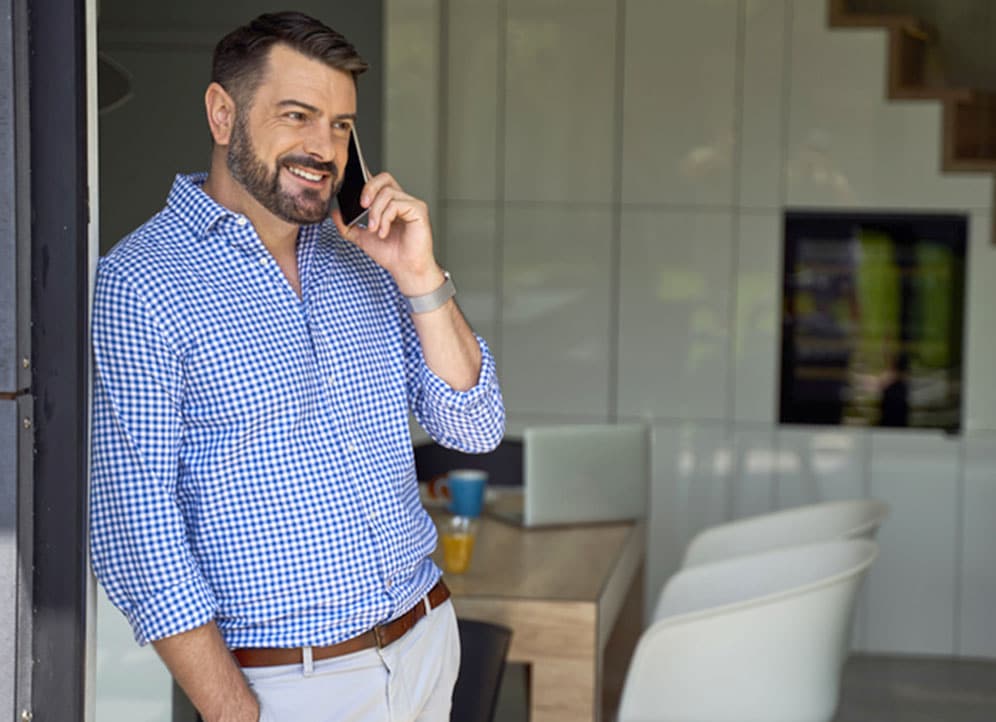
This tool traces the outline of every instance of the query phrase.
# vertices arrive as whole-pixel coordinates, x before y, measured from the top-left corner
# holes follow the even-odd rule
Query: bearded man
[[[219,41],[204,103],[214,143],[208,175],[177,175],[164,209],[118,244],[99,262],[92,332],[95,363],[91,492],[91,557],[94,570],[112,602],[126,615],[140,644],[151,643],[207,722],[309,722],[349,720],[447,720],[459,661],[459,641],[450,596],[430,556],[438,537],[419,500],[408,421],[409,410],[437,442],[469,453],[496,447],[504,431],[504,412],[492,354],[466,323],[455,302],[453,283],[435,260],[427,204],[408,195],[387,172],[374,176],[364,187],[361,203],[369,212],[367,227],[345,226],[334,205],[356,120],[356,79],[368,66],[342,35],[300,12],[262,15]]]

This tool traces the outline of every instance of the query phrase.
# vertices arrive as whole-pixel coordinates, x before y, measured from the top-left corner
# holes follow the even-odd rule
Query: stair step
[[[966,102],[971,100],[973,96],[973,91],[966,89],[943,87],[910,86],[893,88],[890,93],[890,99],[899,100],[932,100],[944,102]]]
[[[852,10],[848,0],[828,0],[828,25],[840,28],[880,28],[888,31],[887,94],[891,100],[939,100],[943,106],[942,171],[947,172],[996,173],[996,93],[947,86],[937,56],[938,36],[930,26],[913,16],[902,14],[867,14]],[[996,245],[996,216],[993,217],[992,240]]]

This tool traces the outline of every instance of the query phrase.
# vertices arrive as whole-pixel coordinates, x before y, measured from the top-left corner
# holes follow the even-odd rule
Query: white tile
[[[728,430],[721,424],[691,424],[683,428],[681,452],[674,461],[678,473],[679,487],[678,503],[683,507],[683,522],[679,527],[686,542],[700,530],[732,519],[732,482],[734,470],[732,438]]]
[[[498,0],[452,0],[448,5],[448,41],[445,143],[446,166],[441,189],[442,196],[448,199],[491,200],[497,197],[496,155],[498,151],[497,120],[499,109],[498,85],[499,67],[499,38],[504,31]]]
[[[730,485],[733,472],[733,446],[727,430],[720,424],[705,425],[676,424],[654,426],[652,459],[653,469],[648,520],[648,545],[645,578],[645,615],[652,614],[660,590],[669,576],[678,570],[688,542],[699,530],[729,520],[731,502]]]
[[[606,414],[594,415],[585,415],[522,413],[513,412],[507,413],[505,438],[512,439],[519,439],[523,437],[527,428],[538,426],[550,426],[579,424],[584,425],[589,424],[608,423],[609,421]]]
[[[799,0],[792,5],[793,19],[792,55],[788,64],[791,70],[787,160],[788,204],[794,206],[843,206],[867,208],[989,208],[992,201],[992,180],[985,175],[942,174],[940,164],[942,135],[940,103],[890,101],[885,97],[886,37],[883,30],[828,29],[826,0]]]
[[[784,83],[787,70],[785,37],[789,0],[745,0],[744,43],[742,64],[743,84],[739,140],[738,205],[747,208],[778,208],[782,206],[784,150],[783,136],[784,114]]]
[[[611,186],[615,132],[615,74],[616,0],[508,0],[505,135],[505,194],[507,200],[608,202],[616,198]]]
[[[474,330],[488,342],[496,356],[500,355],[497,317],[498,311],[500,270],[497,258],[496,219],[497,211],[493,204],[448,203],[443,205],[442,242],[443,253],[436,256],[450,273],[457,288],[457,301],[464,315]]]
[[[502,343],[500,373],[506,405],[512,412],[590,415],[604,414],[608,407],[610,335],[610,251],[613,222],[609,211],[576,207],[510,206],[504,212],[501,330]]]
[[[777,420],[778,388],[778,374],[780,362],[781,280],[782,227],[781,215],[772,213],[760,215],[741,214],[738,218],[737,246],[736,307],[734,346],[733,413],[736,421],[755,421],[773,423]]]
[[[439,171],[439,103],[440,53],[439,0],[407,0],[403,2],[391,2],[386,5],[384,36],[385,87],[384,148],[385,170],[389,170],[408,193],[427,202],[434,216],[438,213]]]
[[[777,433],[777,458],[776,471],[778,508],[787,508],[826,501],[862,498],[868,496],[868,463],[870,436],[867,432],[851,429],[808,427],[781,427]],[[866,582],[859,591],[852,630],[852,648],[862,650],[866,648],[868,591]]]
[[[653,429],[652,446],[652,469],[650,497],[647,521],[647,546],[644,577],[644,623],[650,619],[662,588],[667,579],[679,569],[687,538],[684,523],[680,477],[680,461],[684,434],[681,425],[657,426]]]
[[[628,0],[626,7],[626,32],[624,92],[623,199],[625,203],[728,204],[733,203],[735,91],[738,0],[697,0],[693,2],[661,2],[657,0]]]
[[[996,607],[996,566],[993,562],[993,551],[996,547],[996,443],[996,435],[988,434],[984,436],[969,436],[965,439],[964,488],[962,503],[963,526],[961,539],[962,561],[960,572],[960,610],[957,651],[960,655],[976,657],[996,657],[996,627],[993,623],[993,611]]]
[[[963,401],[965,426],[968,431],[996,430],[996,386],[993,382],[993,371],[996,367],[996,335],[993,331],[992,316],[996,303],[996,246],[992,241],[992,215],[988,213],[973,213],[970,218],[968,259],[966,265],[967,287],[966,292],[965,345]]]
[[[122,614],[111,604],[102,588],[98,587],[96,608],[95,693],[96,720],[146,720],[150,722],[169,722],[172,718],[172,679],[151,645],[141,647],[135,642],[131,628]]]
[[[866,476],[866,462],[870,435],[861,431],[832,428],[802,427],[780,427],[777,438],[778,459],[777,466],[777,507],[784,508],[832,500],[859,498],[867,497]]]
[[[732,514],[733,518],[742,518],[770,512],[774,507],[774,487],[779,458],[775,444],[775,432],[772,427],[764,430],[746,429],[735,429],[733,433],[734,467],[731,480]]]
[[[906,431],[871,432],[871,495],[887,502],[891,508],[890,515],[879,531],[880,555],[872,567],[868,581],[867,650],[883,652],[921,654],[952,654],[955,650],[955,625],[957,595],[958,442],[936,434]]]
[[[618,397],[620,414],[639,416],[650,415],[659,419],[726,419],[728,412],[732,256],[732,215],[727,212],[625,210],[622,219]]]

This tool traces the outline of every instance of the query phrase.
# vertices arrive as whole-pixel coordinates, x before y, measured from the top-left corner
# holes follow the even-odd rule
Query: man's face
[[[277,45],[270,51],[265,76],[259,84],[250,106],[239,104],[228,148],[227,165],[232,175],[263,207],[282,220],[296,224],[309,224],[322,221],[328,216],[346,164],[350,130],[355,120],[356,106],[355,84],[350,74],[329,67],[282,45]]]

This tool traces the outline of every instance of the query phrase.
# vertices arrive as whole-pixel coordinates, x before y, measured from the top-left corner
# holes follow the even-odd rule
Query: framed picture
[[[953,432],[960,430],[962,413],[963,343],[967,218],[957,215],[893,214],[835,211],[798,211],[785,214],[781,356],[780,422],[788,424],[937,428]]]

